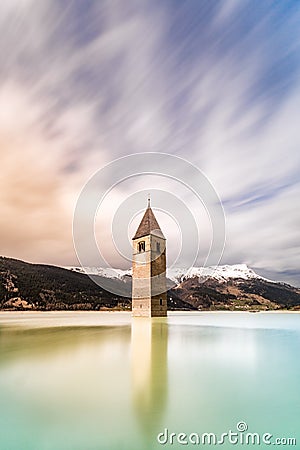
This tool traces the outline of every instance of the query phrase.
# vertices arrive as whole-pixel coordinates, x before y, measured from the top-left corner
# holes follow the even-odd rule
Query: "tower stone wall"
[[[151,208],[148,207],[141,222],[136,234],[133,239],[133,252],[132,295],[132,313],[134,317],[165,317],[167,313],[166,271],[166,240],[158,224]]]

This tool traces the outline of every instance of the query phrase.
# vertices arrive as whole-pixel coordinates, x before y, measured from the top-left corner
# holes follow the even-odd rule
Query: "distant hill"
[[[300,310],[300,290],[291,286],[285,284],[268,281],[261,278],[254,278],[246,280],[242,278],[231,278],[223,281],[219,281],[213,278],[204,279],[193,277],[184,280],[173,290],[179,298],[190,304],[200,310],[255,310],[298,309]]]
[[[234,265],[224,265],[208,267],[193,267],[187,270],[182,268],[175,268],[167,269],[167,277],[169,281],[169,297],[179,299],[199,310],[255,310],[300,309],[300,289],[294,287],[287,284],[273,281],[265,278],[257,274],[245,264],[238,264]],[[131,276],[131,270],[124,270],[108,268],[86,267],[69,267],[68,269],[73,271],[95,275],[101,275],[107,279],[124,280],[128,280]]]
[[[179,298],[189,303],[198,309],[213,310],[255,310],[300,309],[300,289],[294,287],[284,283],[276,282],[272,281],[260,276],[245,264],[231,265],[203,268],[192,268],[186,273],[177,269],[170,271],[169,277],[176,282],[176,286],[173,290]]]
[[[180,268],[167,268],[167,278],[177,285],[183,281],[190,278],[213,279],[219,282],[224,282],[233,279],[243,279],[245,280],[258,279],[273,283],[275,282],[262,277],[254,272],[254,271],[245,264],[237,264],[233,265],[224,265],[204,267],[192,267],[188,269]],[[126,277],[131,277],[132,273],[132,269],[125,270],[110,268],[86,267],[79,267],[67,266],[66,268],[73,271],[92,275],[96,275],[111,279],[125,280]]]
[[[62,268],[50,265],[32,264],[10,258],[0,257],[0,309],[5,310],[99,310],[108,309],[131,310],[131,299],[127,297],[120,297],[103,289],[92,281],[86,273],[92,274],[97,277],[104,278],[106,282],[125,286],[129,293],[131,288],[131,271],[108,269],[74,267],[70,268]],[[300,290],[284,283],[277,283],[259,276],[253,270],[243,265],[211,267],[207,268],[193,268],[188,271],[181,269],[170,269],[167,274],[169,282],[168,301],[168,309],[179,310],[265,310],[288,309],[300,310]]]
[[[127,297],[123,298],[115,295],[103,289],[95,283],[85,274],[54,266],[38,264],[32,264],[18,260],[4,257],[0,257],[0,310],[93,310],[108,309],[131,310],[131,299]],[[168,297],[168,309],[174,309],[187,310],[196,309],[191,305],[186,303],[177,297],[177,295],[173,295],[172,298]],[[128,291],[130,289],[131,276],[128,285]],[[119,283],[124,283],[124,280],[120,280]],[[112,280],[113,284],[117,281]]]

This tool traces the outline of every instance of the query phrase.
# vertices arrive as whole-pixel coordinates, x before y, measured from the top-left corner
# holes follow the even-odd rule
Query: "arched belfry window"
[[[145,241],[140,241],[138,244],[138,252],[144,252],[145,250]]]
[[[159,252],[160,252],[160,242],[156,242],[156,251]]]

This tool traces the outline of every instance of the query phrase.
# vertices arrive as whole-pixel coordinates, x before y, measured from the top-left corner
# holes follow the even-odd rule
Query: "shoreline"
[[[41,313],[45,314],[52,313],[66,313],[73,314],[77,313],[84,314],[92,314],[122,313],[131,314],[133,311],[126,309],[123,310],[119,309],[81,310],[73,310],[69,309],[63,310],[34,310],[27,308],[29,309],[17,310],[18,309],[12,310],[6,309],[0,310],[0,315],[3,314],[13,313],[14,314],[37,314]],[[220,309],[218,310],[168,310],[168,315],[179,314],[190,314],[213,313],[272,313],[300,313],[300,309],[284,309],[262,310],[239,310],[241,309],[229,310]]]

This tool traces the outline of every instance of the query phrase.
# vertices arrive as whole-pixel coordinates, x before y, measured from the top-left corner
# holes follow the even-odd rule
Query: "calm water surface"
[[[133,450],[173,448],[270,448],[270,445],[243,445],[241,436],[247,433],[272,434],[271,443],[277,438],[296,438],[297,444],[286,448],[300,448],[300,314],[293,313],[171,313],[167,319],[132,319],[129,313],[58,312],[46,313],[0,313],[0,450]],[[191,433],[214,433],[219,440],[222,433],[237,431],[237,423],[244,421],[249,430],[238,433],[238,444],[196,445],[182,445],[177,442],[178,433],[185,433],[188,439]],[[168,443],[160,446],[156,436],[163,431],[162,442],[168,437]],[[170,445],[170,433],[175,433],[174,444]]]

